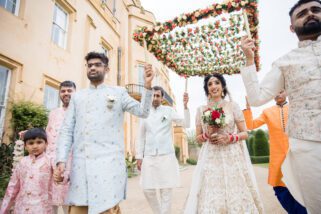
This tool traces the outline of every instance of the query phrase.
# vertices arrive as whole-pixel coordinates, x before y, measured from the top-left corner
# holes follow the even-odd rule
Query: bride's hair
[[[227,95],[228,95],[230,100],[231,100],[231,97],[226,85],[226,81],[223,75],[219,73],[212,73],[214,74],[207,75],[204,79],[204,85],[203,87],[207,98],[209,94],[208,85],[209,80],[213,77],[217,78],[220,82],[222,86],[223,90],[222,98],[224,99],[226,96]]]

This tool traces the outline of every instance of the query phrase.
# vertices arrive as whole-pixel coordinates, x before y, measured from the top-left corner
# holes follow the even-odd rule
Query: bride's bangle
[[[230,143],[234,143],[239,141],[239,136],[236,134],[229,134],[229,141]]]
[[[234,142],[234,135],[230,134],[228,134],[229,136],[229,142],[232,143]]]
[[[208,140],[209,139],[206,133],[202,133],[204,134],[200,134],[199,136],[202,142],[204,142]]]
[[[234,140],[233,141],[234,143],[239,141],[239,137],[238,134],[233,134]]]
[[[202,139],[205,141],[207,141],[209,138],[207,134],[206,133],[202,133]]]

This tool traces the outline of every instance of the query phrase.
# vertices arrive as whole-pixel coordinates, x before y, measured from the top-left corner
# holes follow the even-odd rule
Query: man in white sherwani
[[[62,176],[68,157],[69,151],[72,149],[73,156],[71,169],[70,186],[66,202],[70,205],[70,214],[76,214],[121,213],[118,204],[126,197],[126,189],[127,177],[125,160],[123,123],[124,113],[128,112],[142,118],[146,118],[149,113],[152,101],[152,93],[151,82],[154,76],[151,65],[145,65],[145,90],[142,97],[141,103],[130,97],[125,88],[105,85],[104,83],[105,75],[109,72],[108,63],[108,59],[104,54],[93,52],[89,52],[85,58],[87,62],[87,76],[90,81],[90,87],[79,91],[73,94],[61,130],[57,145],[57,152],[56,161],[58,166],[55,172],[55,180]]]
[[[184,93],[184,117],[179,116],[175,110],[171,107],[162,105],[164,97],[164,91],[162,87],[154,86],[153,88],[154,92],[151,112],[150,113],[148,118],[141,120],[138,139],[136,149],[136,156],[138,169],[141,170],[141,185],[144,191],[145,196],[154,213],[157,214],[167,214],[171,212],[172,189],[180,185],[179,170],[178,162],[175,155],[175,151],[173,141],[173,129],[172,131],[173,122],[186,128],[188,128],[190,124],[190,114],[187,107],[188,99],[188,94]],[[160,196],[158,200],[157,194]]]
[[[286,91],[289,97],[289,114],[287,131],[289,136],[289,150],[282,167],[282,171],[284,176],[283,180],[296,200],[307,208],[308,213],[313,214],[320,214],[321,210],[321,0],[301,0],[293,6],[290,12],[291,22],[291,30],[296,33],[299,40],[299,47],[293,50],[273,63],[272,69],[259,84],[257,79],[253,53],[254,43],[252,39],[242,38],[242,48],[247,59],[247,66],[240,70],[241,72],[248,96],[250,104],[254,106],[259,106],[269,101],[282,90]]]

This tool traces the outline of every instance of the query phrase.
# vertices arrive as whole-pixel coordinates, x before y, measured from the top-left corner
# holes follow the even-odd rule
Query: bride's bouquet
[[[224,127],[226,124],[226,116],[224,111],[222,107],[213,106],[215,107],[207,108],[204,112],[203,110],[202,120],[204,124],[217,128],[217,129],[220,128]]]
[[[207,108],[204,112],[203,110],[202,120],[205,125],[206,133],[207,138],[213,134],[223,133],[226,132],[222,128],[226,126],[226,115],[222,107],[215,106]]]

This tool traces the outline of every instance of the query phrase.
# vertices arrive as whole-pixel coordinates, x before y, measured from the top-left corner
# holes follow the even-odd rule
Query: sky
[[[290,9],[298,0],[261,0],[259,3],[259,23],[260,50],[260,54],[262,67],[258,75],[259,80],[262,80],[265,75],[270,69],[273,62],[274,61],[291,50],[297,47],[297,36],[290,31],[290,19],[288,13]],[[218,3],[222,1],[208,0],[141,0],[142,7],[147,10],[152,12],[155,16],[157,21],[163,22],[171,19],[183,13],[190,12],[200,8],[205,8],[214,3]],[[203,88],[203,77],[193,77],[189,79],[188,86],[188,91],[190,100],[188,105],[191,113],[191,128],[195,127],[194,120],[197,107],[206,103],[206,99]],[[241,76],[238,74],[230,76],[225,75],[228,89],[234,101],[239,104],[240,108],[244,109],[246,104],[245,99],[246,93]],[[185,87],[185,80],[177,75],[177,74],[171,71],[170,74],[170,84],[176,99],[176,110],[183,116],[183,105],[182,98]],[[272,101],[260,107],[252,107],[254,118],[261,114],[262,110],[275,104],[276,102]],[[266,125],[261,128],[266,129]]]

